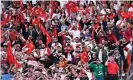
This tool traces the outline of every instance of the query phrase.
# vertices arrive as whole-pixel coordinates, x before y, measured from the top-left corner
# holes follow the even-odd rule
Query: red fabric
[[[53,31],[54,37],[57,37],[57,30],[55,26]]]
[[[126,47],[125,46],[124,50],[127,51],[130,49]]]
[[[131,37],[132,39],[133,34],[132,36],[132,28],[131,27],[126,30],[126,35],[127,33],[128,38],[125,39],[129,41]]]
[[[120,34],[128,41],[132,38],[132,29],[130,28],[128,29],[127,30],[122,32],[121,30]]]
[[[116,16],[115,13],[111,13],[113,14],[109,14],[111,15],[109,16],[112,21]]]
[[[86,7],[85,9],[86,13],[89,13],[90,12],[90,8]]]
[[[88,63],[89,60],[87,52],[83,52],[81,55],[81,61],[85,62],[83,63]]]
[[[121,17],[122,16],[122,12],[125,12],[121,10],[119,10],[118,13]]]
[[[133,11],[131,11],[129,12],[130,16],[130,19],[133,19]]]
[[[80,32],[81,30],[81,26],[78,22],[78,26],[77,27]]]
[[[43,18],[46,20],[48,19],[48,16],[46,12],[44,11],[45,12],[41,12],[40,15],[37,16]]]
[[[107,16],[104,16],[104,21],[106,21]]]
[[[120,11],[118,12],[121,17],[126,18],[132,18],[132,13],[130,12]]]
[[[45,54],[48,56],[52,55],[51,54],[51,49],[47,47],[46,50],[47,53]]]
[[[32,24],[39,24],[39,19],[36,18],[32,20]]]
[[[5,20],[5,23],[8,23],[10,20],[11,22],[12,16],[8,14],[8,15]]]
[[[55,9],[59,7],[57,6],[59,6],[57,1],[51,1],[50,3],[53,5],[51,6],[55,8]]]
[[[97,28],[98,30],[99,25],[100,24],[96,23],[94,25],[96,30]]]
[[[27,9],[32,15],[32,9],[33,9],[31,5],[29,5],[28,7],[27,5]]]
[[[10,36],[12,40],[16,40],[18,32],[17,34],[17,31],[12,31],[14,32],[10,32],[10,35],[12,36]]]
[[[45,13],[43,9],[44,8],[38,7],[34,7],[32,11],[32,15],[38,16],[43,13]]]
[[[68,14],[70,14],[70,12],[77,12],[77,7],[75,2],[71,1],[70,1],[65,5],[67,10]]]
[[[51,36],[50,35],[43,26],[42,24],[39,24],[39,28],[43,34],[44,35],[48,36],[47,37],[46,43],[47,45],[48,47],[48,45],[52,40]]]
[[[0,21],[1,26],[5,26],[6,24],[6,22],[4,21]]]
[[[112,41],[117,42],[118,41],[115,35],[113,34],[108,34],[108,40],[112,42]]]
[[[20,21],[23,22],[24,22],[25,19],[23,13],[21,13],[20,16]]]
[[[46,43],[48,47],[48,43],[49,45],[52,41],[52,39],[49,33],[48,32],[46,34],[47,38],[47,42]]]
[[[129,52],[126,58],[127,58],[128,67],[126,71],[127,73],[129,71],[131,64],[131,54]]]
[[[100,16],[97,16],[97,21],[100,22],[101,18]]]
[[[12,50],[11,43],[9,41],[7,44],[7,59],[10,65],[13,64],[17,67],[15,68],[19,68],[20,66],[20,65],[15,58],[12,52]]]
[[[119,68],[117,64],[118,63],[113,63],[109,62],[107,67],[108,73],[109,74],[117,74],[119,70]]]
[[[1,35],[0,34],[1,39],[0,43],[4,42],[4,37],[1,36],[5,33],[4,32],[4,31],[0,29],[0,33]]]
[[[30,39],[29,42],[26,46],[26,48],[28,48],[27,52],[26,50],[27,54],[31,54],[32,52],[35,48],[35,47],[32,41]]]
[[[102,43],[102,40],[104,40],[104,37],[103,36],[99,36],[98,41],[98,43]]]
[[[22,12],[24,9],[23,1],[19,1],[20,8],[20,12]]]

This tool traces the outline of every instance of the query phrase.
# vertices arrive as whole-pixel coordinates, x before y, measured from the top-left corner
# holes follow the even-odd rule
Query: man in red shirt
[[[107,66],[108,76],[108,80],[118,80],[119,69],[118,65],[115,61],[113,56],[110,56],[107,61],[106,60],[105,66]]]

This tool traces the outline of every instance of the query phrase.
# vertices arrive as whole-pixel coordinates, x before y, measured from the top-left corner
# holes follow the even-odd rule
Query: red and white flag
[[[16,68],[20,68],[20,65],[15,58],[12,52],[12,49],[10,41],[7,43],[7,59],[10,65],[12,64],[15,65]]]

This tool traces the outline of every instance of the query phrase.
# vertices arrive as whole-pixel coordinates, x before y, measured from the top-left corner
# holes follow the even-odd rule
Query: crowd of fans
[[[36,0],[30,1],[23,0],[21,1],[7,1],[9,6],[5,6],[6,1],[2,1],[1,6],[2,10],[1,17],[1,53],[0,51],[1,59],[1,69],[0,71],[2,80],[11,80],[9,79],[18,80],[106,80],[119,80],[121,76],[126,76],[130,67],[131,63],[131,57],[133,53],[132,48],[133,50],[133,6],[133,2],[129,1],[123,1],[119,0],[115,1],[98,0],[98,1],[94,0],[90,1],[85,0],[79,1],[81,0],[69,1],[65,0],[51,1]]]

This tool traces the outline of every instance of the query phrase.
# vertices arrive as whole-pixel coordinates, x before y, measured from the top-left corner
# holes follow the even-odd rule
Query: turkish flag
[[[46,30],[40,22],[39,27],[39,28],[43,34],[44,35],[46,35],[47,39],[46,41],[47,47],[48,45],[52,40],[51,36],[50,35]]]
[[[131,14],[128,12],[124,12],[123,15],[124,18],[130,18]]]
[[[18,67],[19,69],[20,65],[15,58],[12,52],[12,49],[10,41],[7,43],[7,59],[10,65],[13,64],[14,64],[17,69]]]
[[[39,24],[39,19],[38,18],[34,18],[33,20],[32,18],[32,24]]]
[[[31,54],[32,52],[35,48],[35,47],[32,41],[30,39],[29,42],[26,46],[26,48],[28,48],[27,52],[26,50],[27,54]]]
[[[83,63],[88,63],[89,60],[87,52],[83,52],[81,55],[81,61],[85,62]]]
[[[127,12],[121,11],[120,14],[121,17],[126,18],[132,18],[132,15],[133,13],[129,12]]]
[[[38,16],[43,13],[44,13],[44,12],[43,8],[39,7],[34,7],[32,10],[32,15],[37,16]]]
[[[133,19],[133,11],[131,11],[129,12],[130,16],[130,19]]]
[[[49,33],[47,31],[46,33],[47,39],[46,43],[48,47],[48,43],[49,45],[52,41],[52,39]]]
[[[77,7],[75,2],[71,1],[69,1],[65,6],[67,10],[68,14],[70,14],[70,12],[77,12]]]
[[[46,20],[48,19],[48,16],[46,12],[44,11],[40,12],[40,14],[38,16],[38,17],[43,18]]]

